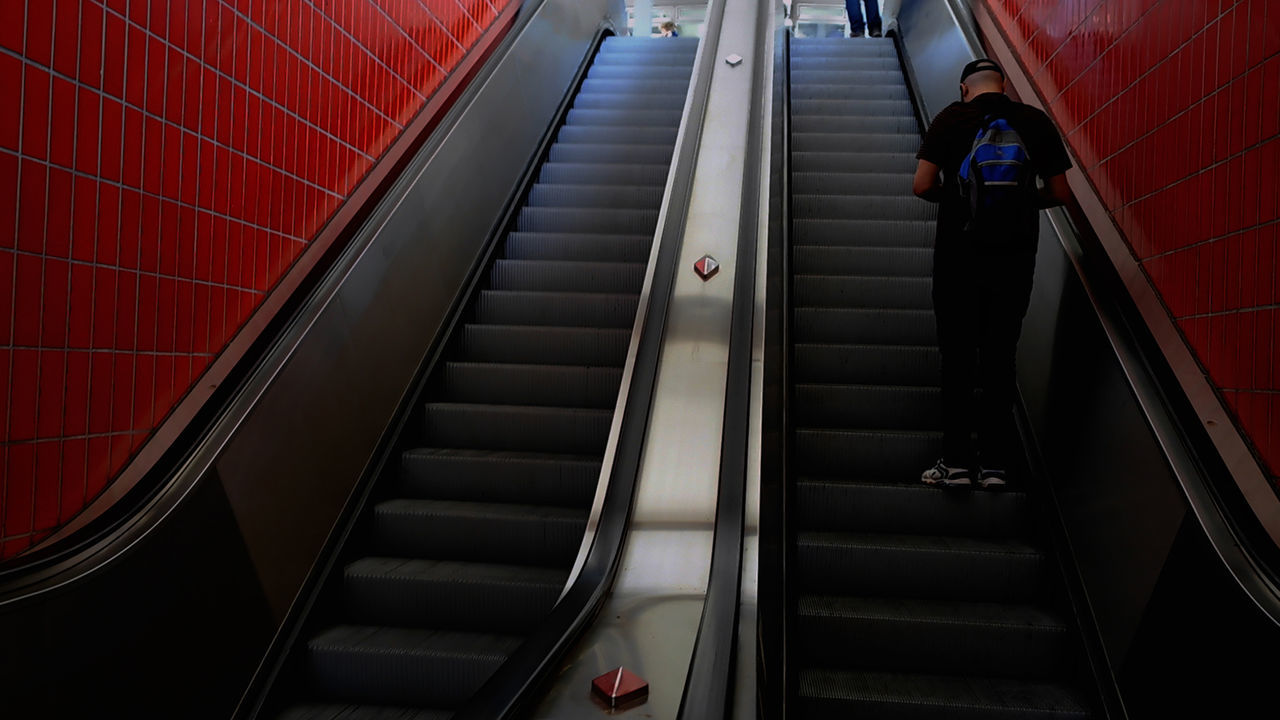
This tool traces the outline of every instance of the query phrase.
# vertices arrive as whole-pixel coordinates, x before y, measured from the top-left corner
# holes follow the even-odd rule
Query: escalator
[[[297,719],[386,717],[445,718],[462,707],[549,613],[566,585],[589,520],[697,45],[697,39],[658,40],[608,37],[595,56],[531,187],[423,385],[423,401],[404,422],[393,460],[376,480],[300,624],[294,640],[275,664],[274,681],[254,716]]]
[[[1081,640],[1048,538],[1038,529],[1031,500],[1018,484],[1006,492],[946,491],[921,485],[918,474],[941,454],[939,365],[930,292],[934,207],[912,196],[911,186],[920,129],[893,40],[795,39],[791,47],[791,274],[788,484],[790,537],[787,661],[792,689],[789,705],[796,717],[988,718],[1084,718],[1098,712]]]

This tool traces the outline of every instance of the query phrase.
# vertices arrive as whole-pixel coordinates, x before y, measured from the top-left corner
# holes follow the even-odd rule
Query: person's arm
[[[913,191],[916,196],[930,202],[940,202],[942,195],[942,187],[940,175],[940,169],[938,165],[927,160],[920,159],[913,180]]]
[[[1071,192],[1064,173],[1060,173],[1047,178],[1043,187],[1039,188],[1037,207],[1041,209],[1065,205],[1071,196]]]

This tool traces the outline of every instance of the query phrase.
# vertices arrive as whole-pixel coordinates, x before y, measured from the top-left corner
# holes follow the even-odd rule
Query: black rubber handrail
[[[657,256],[618,438],[594,539],[579,573],[548,617],[491,677],[469,703],[454,714],[453,720],[504,720],[515,716],[537,700],[539,686],[552,675],[565,653],[588,628],[604,602],[619,570],[624,540],[629,525],[650,413],[653,405],[659,360],[686,222],[693,174],[714,64],[717,30],[723,18],[723,3],[713,3],[707,20],[689,93],[688,107],[683,123],[687,135],[677,148],[672,163],[670,190],[666,202],[666,221],[659,231]]]

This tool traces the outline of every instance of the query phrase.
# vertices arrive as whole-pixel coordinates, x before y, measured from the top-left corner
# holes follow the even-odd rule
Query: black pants
[[[1012,410],[1015,394],[1016,348],[1030,297],[1034,266],[1034,254],[983,253],[956,243],[949,250],[941,247],[935,252],[933,296],[942,366],[942,390],[945,462],[952,467],[971,467],[978,461],[986,468],[1005,469],[1016,451]],[[970,437],[977,429],[977,446]],[[980,399],[975,401],[975,390],[980,390]]]

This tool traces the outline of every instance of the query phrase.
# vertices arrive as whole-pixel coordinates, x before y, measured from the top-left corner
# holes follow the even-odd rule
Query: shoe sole
[[[932,480],[921,478],[921,482],[929,486],[958,489],[968,489],[972,488],[972,481],[967,479],[960,481],[949,481],[944,479]]]

